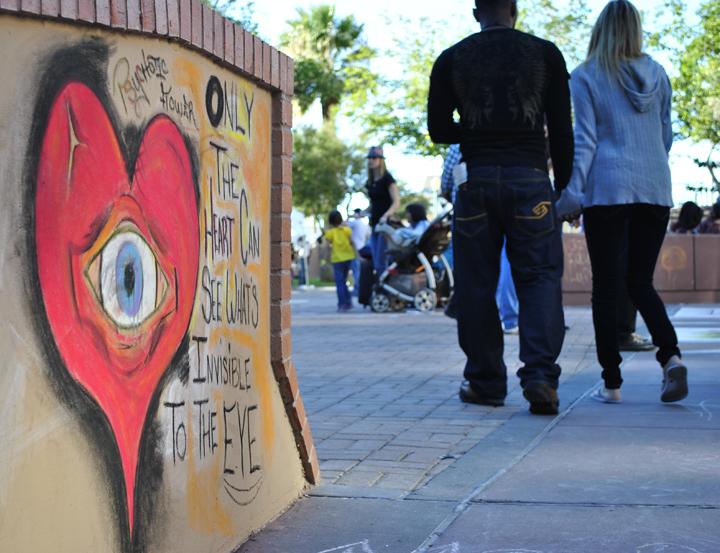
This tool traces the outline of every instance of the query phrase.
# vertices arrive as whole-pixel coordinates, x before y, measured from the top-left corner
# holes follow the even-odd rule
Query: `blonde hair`
[[[375,170],[368,168],[368,183],[371,184],[376,181],[384,177],[387,172],[387,168],[386,163],[384,158],[379,158],[380,160],[379,166]]]
[[[596,59],[601,68],[611,75],[618,76],[621,62],[642,56],[643,41],[641,16],[635,6],[627,0],[613,0],[606,5],[595,24],[593,28],[588,50],[587,60]]]

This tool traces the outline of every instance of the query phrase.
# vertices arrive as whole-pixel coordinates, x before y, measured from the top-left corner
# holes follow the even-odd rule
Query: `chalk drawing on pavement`
[[[339,546],[329,549],[324,550],[317,553],[374,553],[372,549],[370,548],[368,540],[363,541]]]
[[[369,540],[365,540],[363,541],[335,547],[318,552],[319,553],[374,553],[369,544]],[[460,553],[460,544],[456,542],[451,544],[432,549],[432,553]],[[541,552],[527,552],[524,550],[517,550],[517,553],[543,553]],[[516,553],[516,550],[502,550],[503,552],[512,553]],[[497,553],[501,553],[499,549]]]
[[[672,543],[665,543],[662,542],[658,543],[645,544],[637,548],[636,553],[705,553],[690,546],[681,545]]]

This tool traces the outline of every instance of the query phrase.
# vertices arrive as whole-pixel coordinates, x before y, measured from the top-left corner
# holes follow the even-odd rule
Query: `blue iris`
[[[141,304],[143,288],[143,273],[141,256],[136,246],[130,242],[125,242],[120,249],[115,264],[117,296],[120,307],[128,316],[136,316],[139,311]]]

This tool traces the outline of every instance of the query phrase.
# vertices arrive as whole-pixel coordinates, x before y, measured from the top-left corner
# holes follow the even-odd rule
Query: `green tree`
[[[382,80],[379,92],[364,110],[355,113],[355,117],[363,124],[369,137],[380,143],[400,144],[407,153],[429,156],[444,155],[446,147],[432,143],[427,130],[426,111],[429,86],[429,78],[434,62],[441,51],[477,29],[468,9],[468,27],[447,32],[454,27],[445,21],[423,19],[413,21],[407,18],[392,22],[395,28],[405,30],[399,34],[395,31],[394,48],[384,54],[401,70],[402,77],[395,79],[390,78]],[[518,23],[519,28],[555,42],[566,56],[570,68],[583,59],[589,38],[588,6],[585,0],[574,0],[564,11],[554,7],[552,0],[534,0],[524,3]]]
[[[402,218],[407,218],[407,213],[406,209],[409,204],[418,203],[424,206],[426,210],[429,210],[433,204],[433,197],[425,190],[417,192],[409,189],[409,188],[406,184],[401,182],[398,186],[401,198],[401,209],[398,214]]]
[[[205,4],[221,13],[225,16],[242,25],[247,31],[257,34],[258,30],[258,26],[254,16],[255,4],[254,0],[245,1],[235,0],[200,0]]]
[[[384,53],[400,70],[401,78],[386,78],[381,81],[379,93],[367,103],[365,109],[354,113],[355,117],[365,128],[369,137],[379,143],[401,145],[406,152],[425,156],[444,155],[446,146],[435,145],[430,139],[427,129],[426,112],[430,73],[435,60],[441,51],[448,46],[447,22],[438,21],[434,22],[424,18],[418,21],[404,18],[393,23],[400,32],[395,32],[393,49]]]
[[[699,13],[701,23],[694,36],[680,55],[679,64],[680,70],[678,75],[673,81],[675,91],[674,104],[681,134],[697,141],[709,141],[711,145],[711,154],[720,142],[720,0],[709,0],[701,5]],[[717,160],[708,159],[707,161],[695,160],[698,165],[708,168],[716,188],[720,191],[720,181],[717,172],[718,167]]]
[[[589,18],[590,10],[586,0],[573,0],[559,8],[553,0],[532,0],[521,4],[518,22],[519,29],[554,42],[562,52],[570,69],[574,68],[585,59],[591,31],[591,26]]]
[[[295,95],[301,111],[305,112],[317,100],[321,102],[323,121],[332,124],[343,101],[347,99],[353,106],[364,102],[368,94],[374,90],[376,77],[370,70],[369,63],[375,53],[367,44],[363,35],[363,27],[351,16],[343,18],[336,17],[334,5],[319,5],[308,10],[297,9],[297,18],[289,22],[290,29],[281,36],[281,44],[295,60]]]
[[[675,65],[679,70],[672,80],[674,90],[673,103],[680,136],[699,142],[708,141],[710,145],[708,159],[695,161],[696,165],[708,169],[714,186],[720,192],[720,166],[717,159],[712,158],[718,154],[720,143],[720,0],[706,0],[700,4],[695,18],[684,0],[666,0],[658,14],[664,23],[659,26],[659,31],[649,36],[649,45],[668,51],[672,56]]]
[[[330,211],[336,209],[361,176],[365,160],[338,138],[332,129],[325,126],[320,129],[305,127],[296,131],[294,137],[293,184],[293,202],[295,207],[302,211],[305,215],[313,218],[318,228],[323,226],[323,222]]]

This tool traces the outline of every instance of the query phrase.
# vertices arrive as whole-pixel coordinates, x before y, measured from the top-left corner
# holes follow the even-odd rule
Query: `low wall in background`
[[[683,235],[667,234],[658,260],[655,276],[655,286],[666,303],[720,303],[720,235]],[[566,305],[589,305],[591,300],[592,275],[585,237],[583,234],[565,234],[563,238],[565,255],[565,269],[563,281],[564,301]]]

